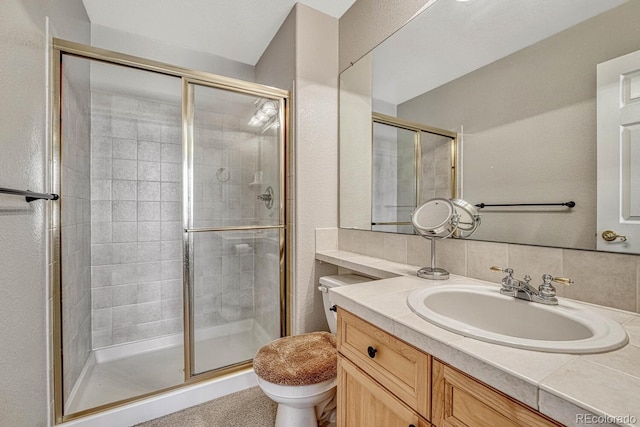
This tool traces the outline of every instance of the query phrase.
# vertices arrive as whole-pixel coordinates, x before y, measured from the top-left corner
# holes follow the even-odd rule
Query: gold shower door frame
[[[70,414],[63,413],[62,293],[61,258],[61,220],[62,198],[49,204],[50,232],[50,282],[52,287],[53,305],[52,309],[53,325],[52,356],[53,360],[53,385],[55,420],[58,424],[120,406],[165,392],[252,367],[252,361],[241,362],[222,368],[197,374],[193,374],[193,361],[194,327],[191,312],[194,278],[190,256],[193,252],[192,233],[223,231],[246,231],[266,229],[279,230],[280,324],[281,337],[290,333],[290,301],[288,297],[286,261],[289,257],[290,239],[286,223],[286,181],[288,166],[286,153],[288,140],[290,136],[289,115],[290,100],[288,91],[259,84],[180,67],[54,38],[52,45],[52,98],[51,117],[52,121],[51,142],[51,188],[57,194],[61,193],[61,167],[62,163],[60,110],[61,106],[61,73],[62,55],[68,55],[182,78],[182,130],[183,172],[183,320],[185,381],[181,384]],[[277,225],[206,228],[191,229],[191,196],[193,173],[193,85],[199,85],[267,98],[279,103],[279,120],[283,125],[279,134],[279,219]]]
[[[451,198],[455,198],[457,190],[457,181],[458,135],[456,132],[438,128],[409,121],[380,113],[373,112],[371,124],[371,157],[372,161],[371,174],[371,183],[374,179],[373,156],[374,126],[376,123],[410,131],[415,133],[414,142],[414,163],[415,199],[416,207],[425,201],[420,199],[422,167],[421,161],[422,155],[422,148],[421,137],[422,132],[446,137],[451,139],[450,147],[451,157],[451,162],[450,166],[451,172]],[[375,225],[411,225],[411,222],[376,222]],[[371,216],[373,219],[373,203],[371,209]]]

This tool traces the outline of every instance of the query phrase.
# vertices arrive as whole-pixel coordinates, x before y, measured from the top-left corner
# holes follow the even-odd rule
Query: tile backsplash
[[[613,253],[466,240],[447,239],[436,241],[436,266],[444,268],[453,274],[499,283],[504,275],[490,271],[490,266],[510,267],[515,271],[514,276],[520,278],[527,274],[533,278],[532,282],[537,286],[541,281],[541,275],[547,273],[555,276],[570,277],[575,281],[573,286],[557,285],[558,295],[577,300],[640,313],[640,256]],[[420,267],[430,265],[431,249],[430,242],[420,236],[385,233],[345,229],[317,229],[317,250],[338,249]],[[331,246],[337,237],[337,246]]]

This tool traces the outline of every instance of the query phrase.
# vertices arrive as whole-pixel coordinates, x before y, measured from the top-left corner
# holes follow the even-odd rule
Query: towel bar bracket
[[[59,200],[59,194],[40,193],[34,192],[27,190],[25,191],[12,189],[8,188],[0,187],[0,193],[5,194],[16,195],[25,197],[26,202],[30,202],[43,199],[46,200]]]

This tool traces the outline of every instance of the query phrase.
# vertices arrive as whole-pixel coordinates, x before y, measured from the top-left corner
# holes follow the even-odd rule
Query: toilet
[[[337,381],[337,358],[336,339],[337,317],[335,309],[329,297],[329,288],[365,282],[373,279],[353,274],[320,277],[318,289],[322,292],[326,318],[331,332],[315,332],[280,338],[262,347],[255,356],[253,363],[259,386],[268,397],[278,404],[275,427],[316,427],[320,424],[325,425],[331,422]]]
[[[329,296],[329,288],[355,284],[371,281],[372,279],[362,276],[354,274],[344,274],[340,275],[324,276],[319,278],[320,285],[317,289],[322,292],[325,314],[330,331],[333,335],[337,335],[337,312],[335,306]]]

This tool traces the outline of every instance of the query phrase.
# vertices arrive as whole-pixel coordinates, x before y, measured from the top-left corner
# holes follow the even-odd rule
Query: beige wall
[[[340,77],[340,104],[339,112],[342,122],[339,131],[339,140],[344,142],[339,153],[340,172],[339,205],[344,208],[340,210],[340,224],[351,228],[370,229],[372,220],[372,152],[371,113],[372,109],[371,86],[371,55],[366,55],[352,67],[348,73],[343,73]]]
[[[337,20],[303,5],[297,4],[256,66],[256,78],[258,82],[289,89],[293,88],[292,138],[289,153],[288,199],[289,231],[293,237],[291,244],[292,259],[288,264],[292,281],[290,288],[292,334],[327,329],[321,297],[316,288],[320,275],[335,273],[335,268],[317,265],[314,261],[315,245],[315,227],[337,227],[337,128],[338,24]]]
[[[46,246],[46,201],[38,201],[28,204],[20,197],[0,195],[0,326],[0,426],[46,426],[49,406],[47,399],[47,291],[45,250]],[[0,105],[0,158],[0,186],[27,190],[46,191],[46,169],[45,120],[46,114],[45,23],[43,14],[32,18],[21,1],[7,0],[2,2],[0,22],[0,91],[3,101]],[[44,0],[29,5],[31,11],[45,11],[47,5]]]
[[[326,323],[321,295],[317,290],[318,278],[328,272],[323,266],[316,266],[314,261],[315,245],[315,228],[337,226],[337,161],[338,55],[338,21],[313,9],[297,4],[296,46],[295,121],[295,224],[295,289],[294,334],[326,328]]]
[[[358,0],[341,17],[339,23],[339,72],[343,71],[400,28],[425,4],[428,0]]]
[[[295,57],[295,52],[296,42],[295,38],[296,22],[296,9],[294,8],[287,17],[255,66],[255,75],[257,83],[263,84],[291,91],[294,83],[296,70]]]

